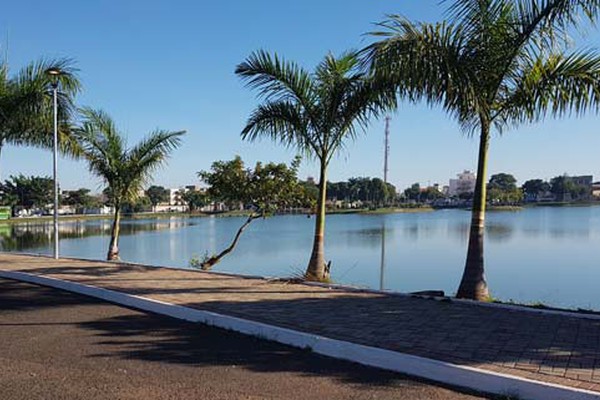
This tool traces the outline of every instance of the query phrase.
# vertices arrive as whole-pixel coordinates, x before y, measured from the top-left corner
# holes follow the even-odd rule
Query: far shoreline
[[[471,208],[453,207],[412,206],[414,207],[388,207],[376,209],[363,208],[359,209],[336,209],[327,211],[327,215],[383,215],[392,214],[427,213],[446,210],[459,210],[469,212]],[[196,212],[192,213],[184,212],[145,212],[122,215],[124,220],[141,220],[179,218],[198,218],[215,217],[219,218],[238,217],[244,217],[250,214],[245,211],[230,211],[226,212]],[[600,202],[569,203],[565,202],[550,202],[548,203],[534,203],[512,206],[487,206],[487,212],[516,212],[531,208],[554,207],[589,207],[600,206]],[[52,216],[42,216],[40,217],[20,217],[0,220],[0,226],[47,223],[53,221]],[[113,218],[112,214],[78,214],[74,215],[59,215],[59,222],[69,222],[103,220],[109,220]],[[300,211],[292,213],[279,213],[275,215],[305,215],[310,218],[315,214],[307,211]]]

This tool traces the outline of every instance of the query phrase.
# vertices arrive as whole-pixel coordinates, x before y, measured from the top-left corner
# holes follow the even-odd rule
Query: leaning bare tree
[[[297,178],[297,171],[300,161],[298,157],[288,166],[283,163],[269,163],[265,164],[257,163],[254,169],[246,168],[241,158],[238,156],[230,161],[217,161],[213,163],[210,171],[202,171],[198,173],[199,177],[209,185],[208,194],[214,200],[226,203],[234,207],[243,207],[249,215],[240,227],[229,245],[218,254],[208,257],[198,264],[204,270],[209,270],[225,256],[233,251],[245,229],[256,219],[265,218],[284,208],[303,205],[304,201],[304,191]]]

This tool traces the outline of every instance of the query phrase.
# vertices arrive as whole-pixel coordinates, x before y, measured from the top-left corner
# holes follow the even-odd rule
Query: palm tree
[[[46,73],[50,69],[60,70],[61,74],[57,77],[60,90],[58,94],[59,128],[59,141],[61,152],[76,156],[77,150],[76,143],[70,134],[71,122],[74,111],[73,99],[80,89],[80,83],[71,59],[45,60],[30,63],[14,76],[9,76],[7,63],[0,63],[0,155],[4,146],[8,145],[21,146],[32,146],[46,148],[51,148],[53,144],[53,113],[52,98],[49,93],[52,78]]]
[[[320,167],[319,192],[313,248],[305,276],[310,280],[326,280],[328,276],[324,252],[325,212],[327,169],[332,158],[347,140],[354,139],[361,129],[366,129],[370,117],[377,117],[382,110],[395,104],[395,94],[361,71],[355,53],[347,53],[337,58],[330,54],[325,57],[312,74],[292,62],[288,62],[275,55],[271,55],[264,51],[259,51],[252,54],[242,63],[238,65],[235,72],[246,82],[248,87],[258,90],[263,103],[254,110],[242,132],[242,138],[253,141],[263,136],[287,146],[295,147],[318,160]]]
[[[121,210],[124,203],[136,200],[153,173],[156,169],[163,165],[170,153],[180,145],[180,141],[184,131],[173,132],[161,130],[157,130],[153,132],[135,146],[128,148],[124,138],[117,129],[112,119],[105,112],[89,109],[82,109],[83,122],[75,132],[82,148],[83,155],[88,161],[90,171],[102,179],[107,186],[106,192],[114,209],[114,214],[107,260],[119,260],[119,254],[118,243],[120,226]]]
[[[486,202],[486,182],[488,150],[491,132],[495,129],[500,134],[506,128],[539,121],[548,115],[559,116],[598,108],[600,104],[600,58],[595,51],[566,52],[567,32],[582,12],[594,21],[600,9],[600,0],[455,0],[449,8],[450,22],[414,24],[399,16],[391,16],[389,20],[380,24],[382,31],[373,33],[384,39],[367,47],[363,53],[377,74],[394,83],[400,93],[414,99],[424,99],[431,104],[439,104],[460,123],[462,129],[469,134],[479,134],[478,167],[467,256],[464,273],[457,293],[457,297],[484,300],[490,296],[484,274],[483,240]]]

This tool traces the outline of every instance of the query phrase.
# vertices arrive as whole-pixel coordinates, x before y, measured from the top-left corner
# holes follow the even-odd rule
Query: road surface
[[[133,310],[58,290],[0,279],[0,392],[3,400],[66,399],[212,399],[347,399],[474,400],[483,398],[415,380],[400,375],[334,360],[284,346],[209,327]]]

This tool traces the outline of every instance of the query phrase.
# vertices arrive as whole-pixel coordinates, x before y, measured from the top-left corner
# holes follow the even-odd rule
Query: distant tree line
[[[490,204],[512,205],[521,203],[523,199],[523,191],[516,186],[517,180],[513,175],[505,173],[500,173],[491,176],[487,186],[487,199]]]
[[[556,201],[586,201],[591,199],[591,187],[578,183],[571,177],[567,175],[561,175],[553,178],[548,182],[541,179],[535,179],[526,181],[522,187],[524,193],[527,200],[532,201],[538,201],[545,198],[550,198]]]
[[[346,181],[336,182],[327,182],[327,200],[334,201],[340,201],[348,203],[360,202],[370,206],[381,206],[393,204],[397,198],[396,187],[389,183],[385,183],[381,178],[359,177],[354,177]]]
[[[400,194],[396,192],[395,186],[389,183],[385,184],[381,178],[355,177],[345,181],[327,182],[327,201],[332,202],[342,202],[341,207],[380,207],[400,205],[410,202],[423,203],[433,203],[439,200],[453,198],[437,187],[423,187],[418,183],[414,183]],[[547,181],[540,179],[531,179],[518,186],[516,178],[512,174],[499,173],[491,176],[487,184],[487,199],[489,204],[510,205],[541,201],[586,201],[591,199],[591,188],[578,182],[568,175],[557,176]],[[0,183],[0,206],[13,206],[15,211],[23,209],[42,210],[49,208],[53,200],[53,186],[51,177],[16,175]],[[231,190],[236,188],[232,185],[224,188],[222,183],[202,190],[186,189],[177,193],[176,201],[186,206],[190,213],[196,212],[212,204],[222,202],[226,209],[248,208],[250,204],[243,204],[243,199],[232,200]],[[151,185],[133,200],[124,201],[122,205],[123,212],[130,213],[155,211],[158,205],[170,203],[170,191],[163,186]],[[110,193],[107,189],[100,195],[93,195],[88,187],[61,192],[60,204],[72,207],[76,210],[89,209],[113,205]],[[296,204],[299,208],[313,209],[319,190],[314,182],[297,180],[296,183],[302,190],[301,200]],[[212,171],[213,180],[220,176],[223,182],[235,182],[233,170],[224,168],[239,163],[244,164],[240,157],[236,157],[233,161],[217,162],[212,167],[223,167]],[[470,201],[474,195],[471,191],[453,197],[463,201]],[[217,185],[221,194],[215,195]]]
[[[19,176],[12,176],[7,180],[0,184],[0,205],[7,206],[11,206],[17,208],[35,209],[45,207],[53,201],[53,180],[49,177],[17,175]]]
[[[486,186],[487,203],[493,205],[517,205],[526,202],[552,201],[561,202],[567,202],[588,201],[592,199],[592,185],[581,184],[579,179],[565,175],[556,176],[549,181],[541,179],[532,179],[525,182],[519,187],[516,179],[512,174],[504,173],[498,173],[491,176]],[[463,192],[452,196],[442,190],[438,186],[422,188],[418,182],[403,190],[400,202],[434,203],[439,200],[453,200],[465,202],[470,202],[473,198],[473,192]]]
[[[431,202],[439,199],[445,197],[443,193],[437,187],[432,187],[422,188],[419,183],[414,183],[408,188],[404,190],[402,199],[405,200],[419,202]]]

